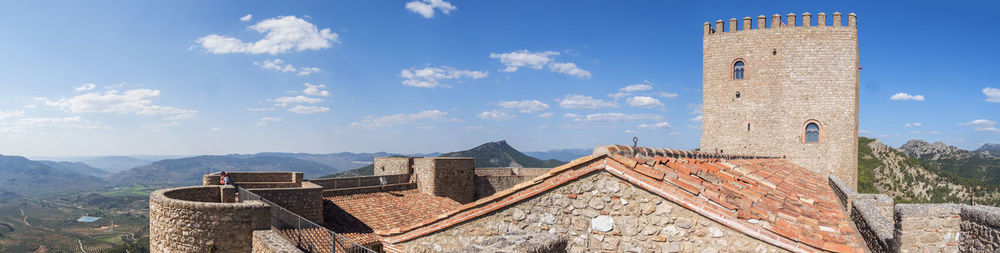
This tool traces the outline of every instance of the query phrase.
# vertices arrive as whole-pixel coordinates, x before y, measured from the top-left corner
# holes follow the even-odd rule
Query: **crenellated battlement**
[[[816,15],[814,24],[813,21],[813,14],[806,12],[799,15],[792,13],[787,13],[784,18],[779,14],[773,14],[769,23],[766,16],[761,15],[756,18],[756,24],[753,24],[753,20],[750,16],[742,18],[742,23],[739,19],[733,18],[729,19],[728,23],[720,19],[715,21],[713,26],[712,22],[704,22],[704,35],[707,36],[718,33],[753,30],[781,29],[788,28],[811,28],[844,27],[857,28],[857,18],[855,13],[849,13],[846,25],[843,22],[841,13],[835,11],[831,16],[831,21],[828,25],[827,18],[827,14],[821,12]]]

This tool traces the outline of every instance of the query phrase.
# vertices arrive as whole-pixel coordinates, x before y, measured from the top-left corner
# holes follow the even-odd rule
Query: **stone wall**
[[[874,203],[878,200],[872,199],[855,200],[850,215],[855,224],[858,231],[863,237],[868,247],[871,252],[889,252],[892,250],[894,233],[893,220],[886,217],[878,207],[882,205]],[[890,208],[892,202],[890,198]]]
[[[425,157],[423,158],[414,158],[414,171],[418,188],[423,192],[437,196],[450,198],[460,203],[464,204],[474,201],[475,195],[474,175],[475,163],[474,158],[440,157]]]
[[[385,175],[408,174],[413,173],[413,158],[409,157],[375,157],[373,167],[374,175],[378,176]]]
[[[290,188],[268,188],[250,189],[251,192],[289,211],[318,224],[323,224],[323,188],[318,185],[308,182],[302,183],[302,187]]]
[[[541,194],[447,229],[396,245],[402,247],[404,252],[450,251],[490,240],[498,240],[509,233],[550,233],[568,240],[568,252],[612,251],[625,252],[784,252],[784,250],[731,229],[642,189],[633,186],[603,171],[598,171]]]
[[[960,251],[961,217],[961,206],[953,204],[896,204],[895,211],[894,252],[956,252]]]
[[[193,186],[157,190],[150,194],[150,252],[250,252],[252,248],[252,231],[269,227],[270,210],[268,205],[258,201],[239,203],[222,203],[222,186]]]
[[[479,199],[510,188],[520,183],[548,172],[552,168],[477,168],[475,171],[475,199]]]
[[[299,250],[296,246],[272,230],[257,230],[252,232],[252,253],[302,253],[303,251]]]
[[[732,19],[727,30],[722,20],[716,21],[714,30],[709,22],[705,24],[703,42],[703,110],[701,151],[712,152],[784,157],[801,166],[825,175],[836,175],[851,187],[856,189],[859,97],[859,63],[856,17],[849,14],[848,25],[842,27],[840,14],[835,12],[833,26],[827,26],[824,15],[820,26],[791,25],[796,18],[771,17],[771,27],[766,27],[765,17],[759,17],[757,29],[751,29],[751,18],[745,18],[742,30],[737,28],[737,19]],[[805,127],[810,121],[818,124],[820,132],[818,143],[805,143]],[[733,66],[736,61],[743,61],[745,65],[744,80],[733,80]],[[800,19],[811,20],[811,15]]]
[[[287,187],[298,187],[303,180],[303,173],[299,172],[227,172],[227,173],[235,184],[247,184],[246,188],[264,188]],[[212,173],[203,175],[203,185],[220,185],[220,176],[219,172]],[[276,186],[252,186],[252,184],[276,184]]]
[[[381,184],[380,178],[384,178],[387,185],[406,183],[410,182],[410,174],[392,174],[390,175],[362,176],[360,177],[333,178],[308,180],[310,182],[320,186],[325,190],[329,190],[347,188],[353,188],[371,186],[380,186]]]
[[[967,252],[997,252],[1000,248],[1000,208],[989,206],[971,206],[963,205],[961,216],[961,229],[962,231],[960,249]]]

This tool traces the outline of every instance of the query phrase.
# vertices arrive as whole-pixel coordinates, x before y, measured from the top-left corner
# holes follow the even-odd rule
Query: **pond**
[[[80,218],[76,220],[79,222],[84,222],[88,223],[90,222],[94,222],[102,218],[96,217],[87,216],[83,216]]]

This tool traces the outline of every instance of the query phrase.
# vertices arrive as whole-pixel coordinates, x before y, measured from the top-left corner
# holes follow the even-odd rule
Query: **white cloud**
[[[171,121],[169,122],[155,123],[143,125],[140,127],[144,128],[155,129],[159,129],[171,127],[178,126],[180,123],[176,121]]]
[[[275,103],[275,106],[287,106],[290,104],[297,104],[306,103],[311,104],[318,103],[323,101],[323,99],[317,98],[308,97],[300,95],[298,96],[290,97],[288,96],[275,98],[273,99],[268,99],[268,101]]]
[[[501,71],[508,72],[514,72],[518,70],[518,68],[526,66],[535,69],[541,69],[552,60],[549,56],[555,56],[560,54],[554,51],[536,52],[531,52],[527,50],[521,50],[512,52],[499,54],[495,53],[490,53],[490,58],[494,59],[498,59],[507,67]]]
[[[499,120],[497,121],[509,120],[513,119],[517,116],[502,111],[496,110],[492,110],[490,111],[485,111],[477,115],[477,117],[484,119],[491,120]]]
[[[446,121],[457,121],[459,120],[447,118],[448,113],[437,110],[427,110],[419,112],[407,114],[401,113],[387,116],[379,117],[368,116],[360,121],[351,123],[350,126],[355,128],[370,129],[381,127],[386,127],[395,125],[406,124],[421,120]]]
[[[543,118],[551,118],[555,116],[555,114],[551,112],[546,112],[538,115],[538,117]]]
[[[987,97],[986,101],[989,102],[1000,103],[1000,89],[997,88],[987,87],[982,90],[982,93]]]
[[[644,91],[651,90],[653,87],[651,85],[645,84],[633,84],[619,89],[619,91],[626,92],[631,92]]]
[[[865,130],[861,129],[863,130],[859,130],[859,134],[873,134],[874,132],[869,130]]]
[[[704,115],[699,115],[690,119],[689,120],[689,121],[696,122],[702,122],[703,116]]]
[[[567,113],[563,115],[564,118],[575,119],[580,117],[579,115],[572,113]]]
[[[328,48],[334,43],[339,42],[339,36],[328,28],[320,30],[315,25],[294,16],[281,16],[274,18],[266,19],[247,28],[265,34],[265,38],[251,42],[245,42],[236,38],[215,34],[204,36],[196,40],[206,51],[215,54],[239,53],[262,54],[266,53],[272,55],[294,51],[316,50]]]
[[[402,83],[407,86],[426,88],[431,88],[440,86],[451,87],[440,83],[441,80],[465,78],[480,79],[488,76],[488,72],[482,71],[460,70],[446,66],[442,66],[438,67],[426,67],[422,69],[417,69],[415,66],[408,69],[401,70],[401,76],[405,79]]]
[[[37,100],[44,101],[45,105],[58,108],[75,113],[111,113],[145,115],[167,115],[190,118],[197,114],[197,111],[181,109],[169,106],[154,105],[152,102],[160,96],[160,90],[144,89],[135,89],[122,92],[115,90],[109,90],[105,92],[93,92],[80,95],[69,98],[63,98],[56,100],[52,100],[45,98],[36,98]],[[191,115],[189,116],[178,116],[180,115]]]
[[[627,129],[622,132],[626,133],[635,133],[636,131],[629,129]]]
[[[672,126],[668,123],[669,122],[664,121],[662,122],[661,122],[650,124],[645,124],[645,123],[637,125],[638,128],[668,128]]]
[[[209,130],[214,131],[218,131],[222,130],[221,128],[217,127],[213,127]]]
[[[242,16],[239,20],[242,22],[249,22],[252,18],[252,14],[248,14],[244,16]]]
[[[550,71],[573,76],[580,78],[587,79],[591,77],[591,72],[579,68],[575,63],[567,62],[555,62],[553,58],[561,53],[553,51],[535,52],[524,50],[520,50],[506,53],[490,53],[490,59],[499,59],[505,66],[502,72],[514,72],[523,67],[527,67],[533,69],[540,70],[547,66]]]
[[[679,95],[677,93],[663,92],[658,92],[654,94],[656,94],[662,97],[667,98],[675,98]]]
[[[941,133],[937,131],[925,131],[927,132],[919,131],[912,131],[909,133],[916,135],[937,135]]]
[[[918,127],[922,126],[922,123],[918,122],[913,122],[915,123],[907,123],[903,126],[906,127]]]
[[[314,85],[309,83],[305,83],[306,88],[302,91],[304,94],[314,96],[328,96],[330,95],[329,91],[325,90],[321,90],[321,89],[327,87],[323,84]]]
[[[499,101],[498,106],[509,109],[519,109],[519,112],[524,113],[530,113],[545,110],[549,108],[549,105],[537,100],[524,100],[520,101]]]
[[[425,18],[429,19],[434,17],[435,9],[440,11],[445,14],[450,14],[450,12],[458,9],[452,4],[442,0],[423,0],[421,1],[413,1],[406,3],[405,8],[415,13],[419,14]]]
[[[549,69],[554,72],[559,73],[565,74],[585,79],[589,79],[591,76],[591,72],[584,70],[580,68],[574,63],[569,63],[555,62],[549,65]]]
[[[897,93],[890,97],[891,100],[898,101],[912,100],[915,101],[923,101],[925,100],[923,95],[912,95],[905,93]]]
[[[267,123],[279,122],[283,120],[282,118],[274,117],[263,117],[254,125],[259,126],[263,126],[269,124]]]
[[[247,111],[273,111],[274,109],[274,108],[256,107],[252,107],[250,108],[246,108]]]
[[[638,121],[658,121],[663,119],[663,117],[659,115],[653,114],[635,114],[613,113],[597,113],[595,114],[590,114],[583,117],[574,119],[574,121],[581,122],[615,122]]]
[[[259,66],[264,69],[268,70],[272,70],[280,72],[297,72],[297,75],[302,76],[309,75],[313,73],[321,71],[321,69],[314,67],[301,67],[297,68],[290,64],[285,64],[284,60],[278,59],[273,59],[269,60],[266,60],[262,62],[255,62],[252,64]]]
[[[1,121],[12,118],[19,118],[24,117],[25,113],[24,111],[20,110],[17,110],[13,111],[0,111],[0,121]]]
[[[658,99],[646,96],[635,96],[627,99],[628,104],[633,107],[651,108],[664,106]]]
[[[312,106],[298,105],[288,110],[292,112],[300,114],[309,114],[322,112],[326,112],[330,110],[328,107],[316,106]]]
[[[96,88],[96,85],[92,83],[87,83],[80,86],[74,88],[75,91],[88,91],[93,89]]]
[[[613,102],[596,99],[589,96],[572,94],[568,95],[561,99],[555,99],[560,103],[560,107],[564,108],[573,109],[596,109],[608,107],[618,107],[618,105]]]
[[[485,126],[480,125],[477,125],[473,126],[467,126],[462,129],[469,130],[476,130],[481,129]]]
[[[974,130],[981,131],[987,131],[1000,133],[1000,128],[996,127],[997,122],[985,119],[978,119],[969,122],[959,123],[959,125],[967,126],[971,126]]]

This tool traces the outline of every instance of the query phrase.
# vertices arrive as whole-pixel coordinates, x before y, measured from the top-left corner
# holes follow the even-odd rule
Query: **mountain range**
[[[1000,158],[978,151],[968,151],[939,142],[931,143],[921,140],[911,140],[897,149],[888,146],[875,139],[860,137],[859,142],[858,191],[864,193],[882,193],[893,197],[897,203],[930,203],[957,202],[966,203],[974,197],[977,203],[995,205],[1000,204],[1000,187],[997,183],[1000,178]]]
[[[33,161],[21,156],[8,156],[0,155],[0,192],[11,192],[23,195],[35,195],[57,193],[65,193],[90,190],[106,187],[108,182],[96,176],[83,174],[73,170],[77,168],[83,168],[83,173],[94,172],[94,168],[84,165],[68,163],[65,164],[45,161]]]

